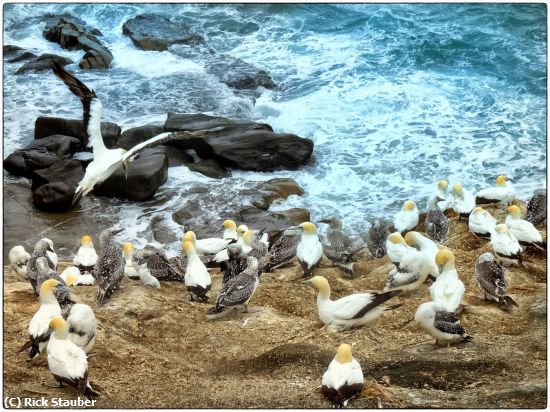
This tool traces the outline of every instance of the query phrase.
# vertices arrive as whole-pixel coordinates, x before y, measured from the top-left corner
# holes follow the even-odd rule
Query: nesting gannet
[[[519,306],[511,297],[507,295],[507,290],[508,284],[505,275],[505,268],[498,263],[492,253],[488,252],[478,257],[476,263],[474,276],[486,300],[492,299],[498,302],[500,307],[504,309],[510,309],[512,305]]]
[[[476,207],[471,211],[468,221],[468,225],[471,232],[476,236],[482,238],[491,238],[491,232],[493,232],[497,223],[490,213],[480,207]]]
[[[82,274],[91,273],[97,261],[98,257],[93,245],[92,238],[88,235],[83,235],[80,241],[80,246],[73,260],[73,265],[77,267]]]
[[[85,304],[78,303],[73,305],[67,318],[68,330],[68,340],[72,342],[76,345],[81,348],[88,354],[94,345],[96,337],[96,328],[97,328],[95,315],[91,307]]]
[[[183,282],[183,277],[168,260],[164,251],[151,245],[146,245],[144,248],[134,253],[133,260],[140,268],[145,265],[151,274],[153,276],[159,280],[166,281],[170,281]]]
[[[382,219],[376,219],[372,224],[365,238],[364,239],[366,243],[370,253],[374,258],[379,258],[383,257],[386,253],[386,241],[390,233],[387,226],[386,221]]]
[[[235,222],[235,221],[228,219],[223,222],[222,226],[224,230],[222,237],[224,239],[230,239],[237,240],[237,226]]]
[[[437,188],[432,198],[429,199],[427,205],[427,209],[429,209],[430,202],[434,198],[436,199],[435,204],[443,211],[450,207],[449,200],[447,192],[448,186],[448,182],[444,179],[442,179],[437,182]]]
[[[345,408],[349,400],[360,394],[364,386],[364,379],[362,370],[360,365],[352,354],[352,347],[348,344],[342,344],[338,347],[336,355],[329,365],[322,378],[322,384],[321,391],[332,403],[334,408]]]
[[[269,250],[269,261],[264,270],[264,271],[268,272],[285,265],[289,264],[296,255],[297,251],[297,247],[301,239],[301,228],[293,228],[295,227],[284,230],[274,231],[270,238],[268,250]]]
[[[300,241],[297,246],[297,251],[296,255],[303,272],[304,277],[310,277],[323,256],[323,248],[318,236],[316,226],[310,222],[305,222],[299,225],[303,230]]]
[[[218,296],[215,307],[212,308],[206,313],[211,314],[216,314],[222,312],[225,308],[233,306],[242,305],[244,306],[244,312],[248,311],[247,305],[256,290],[259,283],[259,273],[258,260],[254,257],[248,255],[246,262],[246,266],[245,270],[225,283]]]
[[[401,211],[400,211],[394,216],[393,223],[394,227],[398,232],[402,233],[415,228],[418,223],[419,219],[419,212],[414,202],[410,200],[405,201]]]
[[[53,254],[47,252],[53,252],[53,250],[50,241],[46,238],[42,238],[36,243],[33,251],[28,261],[27,266],[27,277],[37,296],[39,292],[39,288],[37,285],[37,280],[38,274],[36,265],[36,261],[38,257],[47,257],[48,266],[53,270],[55,270],[57,266],[57,262],[52,261]]]
[[[229,259],[220,263],[220,269],[223,274],[223,283],[224,285],[232,278],[236,276],[242,272],[246,267],[247,256],[242,252],[242,248],[236,244],[230,244],[227,248]]]
[[[430,267],[429,274],[435,278],[437,278],[439,274],[439,269],[435,263],[435,259],[439,249],[436,243],[430,239],[415,231],[411,231],[406,234],[404,239],[407,244],[417,249],[426,256],[426,260],[430,263]]]
[[[340,331],[362,326],[374,320],[384,312],[402,306],[399,304],[385,307],[380,305],[401,292],[401,290],[395,290],[379,293],[360,293],[349,295],[334,301],[330,299],[330,287],[328,281],[323,276],[317,276],[301,282],[311,286],[318,290],[317,301],[318,314],[321,321],[332,331]]]
[[[434,197],[429,201],[428,206],[428,210],[425,219],[424,226],[425,224],[426,234],[434,240],[440,243],[446,238],[449,228],[449,224],[448,219],[443,212],[439,207],[437,203],[437,197]]]
[[[187,231],[184,236],[183,242],[187,241],[191,241],[193,244],[197,253],[202,254],[215,254],[227,248],[228,245],[233,242],[233,239],[212,238],[198,239],[196,238],[196,234],[192,231]]]
[[[525,220],[530,221],[533,225],[538,226],[545,222],[547,217],[547,198],[546,189],[537,189],[531,198],[528,203],[526,212],[525,216]]]
[[[79,394],[91,400],[99,396],[99,393],[93,390],[88,380],[88,370],[87,357],[84,350],[68,339],[69,333],[69,327],[66,321],[61,317],[55,317],[49,322],[50,326],[53,330],[47,348],[47,358],[50,371],[60,386],[66,384],[77,389]]]
[[[509,232],[515,236],[515,237],[522,246],[531,246],[536,247],[545,251],[547,246],[540,233],[531,222],[521,219],[521,211],[517,205],[508,206],[509,215],[505,218],[505,223],[508,227]]]
[[[484,189],[476,193],[476,198],[475,200],[476,204],[490,204],[501,203],[507,205],[515,199],[515,190],[511,182],[507,180],[506,176],[501,175],[496,178],[496,186]]]
[[[495,226],[495,231],[491,233],[491,240],[490,242],[494,252],[496,253],[498,261],[505,266],[514,265],[522,265],[522,260],[521,253],[522,249],[518,241],[512,233],[510,233],[506,224],[499,224]]]
[[[72,93],[79,97],[83,106],[83,123],[82,128],[84,136],[84,145],[93,148],[94,159],[87,167],[83,178],[76,189],[72,204],[74,206],[98,184],[107,179],[121,165],[126,175],[129,164],[137,157],[143,149],[165,143],[175,137],[172,133],[163,133],[136,145],[128,151],[121,148],[107,149],[101,135],[101,120],[102,104],[93,90],[91,90],[78,79],[68,72],[59,64],[54,62],[52,69],[57,76],[66,84]]]
[[[405,241],[399,232],[394,232],[388,236],[386,242],[386,246],[387,254],[391,262],[397,267],[399,267],[399,263],[404,256],[409,252],[411,248]]]
[[[112,295],[119,286],[124,276],[125,261],[123,257],[123,252],[121,246],[112,238],[124,229],[105,229],[100,236],[100,242],[103,248],[98,258],[94,271],[94,275],[98,283],[98,288],[97,301],[99,305],[104,304]]]
[[[323,252],[328,259],[331,260],[333,266],[336,265],[343,269],[344,273],[350,277],[355,279],[354,262],[355,256],[359,253],[363,246],[363,241],[359,238],[353,238],[346,235],[342,232],[342,225],[340,219],[336,217],[332,217],[334,218],[321,220],[320,222],[329,224],[329,229],[325,239],[322,242]]]
[[[435,259],[436,264],[441,268],[440,273],[436,280],[430,287],[430,295],[433,301],[441,304],[447,312],[455,313],[459,308],[465,289],[464,283],[459,279],[459,275],[455,268],[455,258],[453,253],[449,249],[445,249],[438,252]]]
[[[436,302],[425,302],[419,306],[415,314],[415,320],[422,329],[436,339],[436,345],[440,341],[449,343],[463,341],[467,342],[472,340],[471,336],[467,335],[458,318],[456,318],[454,313],[447,312],[443,304]]]
[[[9,253],[9,260],[11,268],[13,269],[19,279],[23,281],[27,281],[27,265],[30,258],[30,254],[26,252],[23,246],[17,245],[12,248]]]
[[[201,260],[194,247],[192,242],[186,240],[182,245],[183,250],[187,256],[187,266],[184,278],[185,285],[190,296],[191,301],[197,300],[201,302],[207,302],[208,298],[207,294],[211,287],[211,278],[205,265]]]
[[[461,182],[456,182],[453,187],[450,193],[451,195],[451,205],[454,211],[459,214],[459,218],[468,218],[469,214],[476,206],[475,202],[475,198],[473,194],[462,186]]]
[[[29,340],[18,350],[21,352],[30,348],[28,355],[30,359],[34,358],[40,354],[48,344],[48,340],[50,336],[49,322],[52,317],[61,316],[61,308],[55,296],[55,290],[64,286],[60,282],[54,279],[49,279],[44,282],[40,289],[40,307],[33,316],[29,324],[28,330],[29,334]]]
[[[61,279],[69,286],[85,285],[86,286],[90,285],[94,285],[95,281],[93,275],[89,274],[81,274],[80,270],[76,266],[72,266],[66,268],[60,275]]]
[[[125,264],[124,275],[130,279],[140,279],[139,271],[140,269],[137,264],[133,259],[134,253],[134,245],[130,242],[126,242],[122,244],[123,250],[123,256],[125,260]]]

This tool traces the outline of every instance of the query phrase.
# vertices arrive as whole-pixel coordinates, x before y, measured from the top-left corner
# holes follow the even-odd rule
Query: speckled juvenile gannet
[[[514,265],[522,265],[522,260],[521,253],[522,249],[518,241],[513,234],[509,233],[508,227],[504,224],[499,224],[495,226],[495,231],[491,233],[491,240],[490,242],[494,252],[496,253],[498,261],[505,266]]]
[[[469,214],[475,207],[475,198],[473,194],[462,186],[461,182],[456,182],[453,187],[450,193],[451,195],[451,205],[454,211],[459,214],[459,218],[468,218]]]
[[[521,211],[517,205],[508,206],[509,215],[505,218],[505,223],[508,227],[509,232],[515,236],[515,237],[522,246],[532,246],[540,249],[546,251],[547,246],[541,235],[534,225],[526,220],[521,219]]]
[[[442,179],[437,182],[437,187],[436,191],[433,196],[433,197],[428,200],[427,209],[429,209],[429,205],[431,200],[434,196],[436,199],[436,205],[443,211],[450,207],[447,191],[448,187],[448,182],[444,179]]]
[[[492,233],[495,229],[496,225],[496,221],[489,212],[480,207],[475,207],[472,211],[469,216],[468,225],[471,232],[476,236],[482,238],[490,238]]]
[[[430,269],[429,270],[429,274],[435,278],[439,277],[439,270],[435,262],[436,256],[439,251],[439,249],[436,243],[430,239],[415,231],[411,231],[406,234],[404,239],[407,244],[417,249],[426,256],[426,261],[429,262]]]
[[[387,239],[390,234],[387,225],[386,221],[382,219],[375,219],[370,228],[365,238],[364,239],[366,243],[370,253],[374,258],[382,258],[386,253],[386,243]]]
[[[49,323],[54,332],[51,334],[47,350],[48,368],[60,386],[66,384],[77,389],[79,394],[91,400],[99,396],[99,393],[93,390],[88,380],[88,370],[87,357],[84,350],[68,339],[69,333],[69,328],[67,322],[61,317],[55,317]]]
[[[419,212],[414,202],[410,200],[405,201],[401,211],[400,211],[394,216],[393,223],[394,227],[397,231],[401,233],[414,229],[418,223],[419,219]]]
[[[68,340],[72,342],[79,347],[83,349],[88,354],[94,345],[96,337],[96,329],[97,327],[95,315],[91,307],[85,304],[78,303],[73,305],[67,318],[68,330]]]
[[[364,386],[364,379],[361,367],[357,360],[353,357],[351,344],[341,344],[338,348],[334,359],[330,363],[322,378],[322,384],[321,391],[332,403],[334,408],[345,408],[349,400],[360,394]]]
[[[140,278],[139,271],[140,270],[139,265],[135,262],[133,258],[134,254],[134,245],[130,242],[126,242],[122,244],[123,250],[123,256],[125,260],[125,264],[124,275],[130,279],[136,280]]]
[[[405,241],[401,234],[397,232],[393,232],[395,233],[390,234],[386,242],[386,246],[387,254],[391,262],[397,267],[399,267],[399,264],[403,257],[412,249]]]
[[[171,281],[182,282],[184,281],[183,277],[168,260],[166,254],[160,249],[152,245],[146,245],[144,248],[134,253],[133,258],[134,262],[141,268],[144,264],[152,275],[159,280],[166,281]]]
[[[425,219],[424,223],[427,235],[434,240],[440,243],[444,241],[447,235],[449,227],[448,219],[443,212],[439,207],[437,203],[437,197],[433,197],[428,203],[428,210]]]
[[[505,268],[498,263],[492,253],[488,252],[478,257],[475,267],[474,277],[486,300],[490,299],[497,301],[502,309],[510,309],[512,305],[519,306],[507,293],[508,283],[505,276]]]
[[[259,272],[258,261],[255,257],[249,256],[247,258],[245,270],[225,283],[218,296],[215,307],[212,308],[206,313],[211,314],[221,313],[227,307],[242,305],[244,306],[244,312],[248,311],[247,305],[257,288],[259,283]]]
[[[185,241],[182,245],[183,250],[187,256],[187,266],[184,278],[185,285],[190,296],[191,301],[197,300],[201,302],[207,302],[208,298],[207,294],[211,287],[211,278],[206,267],[203,262],[202,262],[191,241]]]
[[[337,331],[346,330],[362,326],[372,321],[381,315],[385,311],[397,308],[403,305],[399,304],[389,306],[379,306],[391,298],[401,293],[401,290],[396,290],[380,293],[360,293],[349,295],[334,301],[330,299],[330,287],[328,281],[323,276],[316,276],[301,282],[311,286],[318,290],[317,301],[317,306],[320,320],[332,331]]]
[[[480,191],[476,194],[476,204],[490,204],[501,203],[506,205],[515,200],[515,190],[511,182],[507,180],[506,176],[501,175],[496,178],[496,186],[487,188]]]
[[[289,264],[296,255],[297,251],[297,247],[301,239],[302,231],[301,233],[301,228],[290,228],[285,230],[275,231],[270,237],[269,245],[268,249],[270,254],[270,258],[268,263],[264,269],[264,271],[268,272],[285,265]]]
[[[440,341],[449,343],[463,341],[467,342],[472,340],[472,337],[468,335],[454,314],[446,311],[443,304],[436,302],[425,302],[418,307],[415,316],[415,320],[422,329],[436,339],[436,346]]]
[[[316,226],[310,222],[305,222],[299,225],[303,230],[300,241],[297,246],[297,254],[298,261],[302,269],[304,277],[308,277],[312,275],[313,272],[319,263],[323,255],[323,248],[318,236]]]
[[[223,274],[223,285],[225,285],[228,281],[242,272],[246,267],[247,256],[242,252],[242,248],[236,244],[230,244],[227,249],[228,253],[229,259],[220,263],[220,269]]]
[[[525,219],[533,224],[533,225],[538,226],[542,224],[546,221],[547,217],[547,198],[546,189],[537,189],[531,198],[528,203],[526,212]]]
[[[103,248],[100,254],[94,270],[94,275],[98,283],[98,288],[97,301],[99,305],[104,304],[118,288],[124,276],[125,261],[123,257],[123,252],[121,246],[112,238],[124,229],[105,229],[100,236],[100,242]]]
[[[60,275],[61,279],[69,286],[74,286],[83,285],[85,286],[94,285],[95,281],[93,275],[89,274],[81,274],[80,270],[76,266],[72,266],[66,268]]]
[[[65,283],[62,279],[55,270],[54,270],[48,265],[48,261],[46,257],[43,256],[36,259],[37,277],[37,291],[40,291],[41,286],[43,282],[49,279],[55,279],[62,283]]]
[[[325,239],[322,240],[322,244],[323,252],[328,259],[331,260],[332,264],[342,268],[345,274],[351,278],[355,278],[354,263],[355,257],[361,250],[363,246],[363,241],[359,238],[353,238],[344,234],[341,229],[342,229],[341,219],[334,217],[333,218],[321,220],[320,222],[329,224],[329,229]]]
[[[23,281],[27,281],[27,265],[30,258],[30,254],[26,252],[23,246],[17,245],[12,248],[9,253],[9,259],[10,265],[16,274],[19,280]]]
[[[36,261],[38,257],[47,257],[48,266],[54,271],[58,265],[52,261],[52,255],[47,252],[54,252],[48,238],[42,238],[36,243],[32,254],[27,264],[27,277],[37,296],[39,292],[39,288],[37,285],[37,281],[38,273],[36,265]]]
[[[34,358],[40,354],[48,344],[48,340],[50,336],[49,322],[52,317],[61,316],[61,309],[54,293],[55,289],[63,286],[60,282],[54,279],[48,279],[42,285],[40,291],[40,307],[33,316],[29,324],[28,330],[29,334],[29,340],[20,348],[18,353],[30,348],[28,355],[30,359]]]
[[[433,301],[441,304],[445,311],[455,313],[459,308],[465,289],[464,283],[459,279],[459,275],[455,268],[455,258],[453,253],[449,249],[445,249],[438,252],[435,259],[436,264],[441,267],[440,273],[436,280],[430,287],[430,295]]]
[[[98,256],[95,250],[93,245],[92,238],[88,235],[83,235],[80,241],[80,246],[73,260],[73,265],[79,269],[82,274],[91,273],[98,259]]]

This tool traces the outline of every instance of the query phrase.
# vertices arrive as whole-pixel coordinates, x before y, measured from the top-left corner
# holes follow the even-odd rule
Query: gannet
[[[426,256],[426,260],[430,262],[430,267],[429,274],[435,278],[437,278],[439,274],[439,269],[435,263],[435,259],[439,249],[436,243],[430,239],[415,231],[411,231],[406,234],[404,239],[407,244],[417,249]]]
[[[525,219],[533,224],[533,225],[538,226],[545,222],[547,217],[547,198],[546,189],[537,189],[531,198],[528,203],[526,212]]]
[[[93,245],[92,238],[88,235],[83,235],[80,241],[80,246],[73,260],[73,265],[79,269],[82,274],[91,273],[94,267],[97,262],[98,256],[95,250]]]
[[[84,350],[68,339],[69,333],[69,328],[67,322],[60,316],[54,318],[49,322],[50,326],[53,330],[47,348],[47,358],[50,371],[60,386],[66,384],[77,389],[79,394],[91,400],[99,396],[99,393],[93,390],[88,380],[88,370],[87,357]]]
[[[439,207],[437,201],[437,197],[433,197],[428,203],[428,210],[425,219],[424,223],[427,235],[434,240],[440,243],[444,241],[447,235],[449,227],[448,219],[443,212]]]
[[[67,71],[59,64],[54,62],[51,69],[68,87],[72,93],[79,97],[83,106],[83,124],[82,128],[84,137],[83,145],[93,148],[94,160],[87,166],[85,174],[75,191],[72,203],[73,207],[98,184],[106,180],[121,165],[126,175],[130,163],[137,157],[143,149],[165,143],[175,137],[172,133],[163,133],[136,145],[128,151],[121,148],[107,149],[101,135],[101,120],[102,104],[93,90],[91,90],[79,80]]]
[[[366,243],[370,253],[374,258],[379,258],[383,257],[386,253],[386,241],[390,233],[387,226],[386,221],[382,219],[376,219],[372,224],[365,238]]]
[[[478,257],[475,266],[475,271],[474,276],[486,300],[493,300],[497,301],[502,309],[510,309],[512,305],[519,306],[511,297],[507,295],[507,290],[508,284],[505,275],[505,268],[498,263],[492,253],[488,252]]]
[[[23,246],[17,245],[12,248],[9,253],[9,259],[10,265],[16,274],[19,280],[26,281],[27,279],[27,265],[30,258],[30,254],[26,252]]]
[[[511,182],[507,180],[506,176],[501,175],[496,178],[496,186],[484,189],[478,192],[475,200],[476,204],[490,204],[501,203],[507,205],[515,199],[515,190]]]
[[[69,286],[86,285],[86,286],[90,285],[94,285],[95,281],[93,275],[89,274],[81,274],[80,270],[76,266],[72,266],[66,268],[60,275],[61,279]]]
[[[516,237],[521,246],[533,246],[546,251],[547,248],[546,243],[539,232],[531,222],[521,219],[521,211],[518,206],[512,205],[507,208],[509,215],[505,218],[505,223],[508,227],[509,232]]]
[[[491,240],[490,242],[494,252],[496,253],[498,261],[505,266],[514,265],[522,265],[522,260],[521,253],[522,249],[518,241],[512,233],[510,233],[506,224],[497,224],[495,230],[491,234]]]
[[[36,261],[38,257],[47,257],[48,266],[55,271],[57,264],[52,261],[53,254],[48,254],[48,252],[54,252],[48,238],[42,238],[36,243],[32,254],[28,261],[27,266],[27,277],[37,296],[39,292],[39,288],[37,285],[37,280],[38,274],[36,265]]]
[[[124,229],[105,229],[100,236],[100,242],[103,248],[99,256],[94,269],[94,275],[98,283],[98,288],[97,301],[99,305],[104,304],[112,295],[119,286],[121,281],[124,276],[125,261],[123,257],[123,252],[121,247],[117,242],[113,240],[113,236],[122,231]]]
[[[229,259],[220,263],[220,269],[223,274],[223,279],[222,284],[224,285],[232,278],[236,276],[242,272],[246,267],[246,263],[247,259],[246,255],[242,252],[242,248],[236,244],[230,244],[227,248]]]
[[[224,285],[219,293],[215,307],[211,308],[207,313],[210,314],[217,314],[222,312],[225,308],[233,306],[242,305],[244,306],[244,312],[248,311],[247,305],[256,290],[259,283],[259,273],[258,260],[254,257],[248,255],[246,262],[246,269],[236,276],[228,280]]]
[[[386,246],[387,254],[391,262],[397,267],[399,267],[399,263],[404,256],[412,249],[405,241],[399,232],[394,232],[388,236],[386,242]]]
[[[182,245],[182,250],[186,253],[188,262],[184,279],[185,285],[190,296],[191,301],[197,300],[201,302],[207,302],[208,298],[207,294],[211,287],[211,278],[206,267],[197,253],[191,241],[184,241]]]
[[[455,258],[453,253],[447,249],[443,249],[438,252],[435,259],[436,264],[440,267],[440,273],[435,282],[430,287],[430,295],[432,300],[441,304],[447,312],[455,313],[459,308],[465,290],[464,283],[459,279],[459,275],[455,268]]]
[[[222,225],[224,229],[224,231],[222,237],[224,239],[230,239],[237,240],[237,226],[235,222],[235,221],[228,219],[230,220],[225,220]]]
[[[419,219],[419,212],[416,205],[413,201],[409,200],[405,201],[401,211],[398,212],[394,217],[393,223],[394,227],[398,232],[402,233],[415,228],[418,223]]]
[[[145,265],[152,276],[159,280],[166,281],[171,281],[182,282],[184,281],[183,277],[169,261],[164,251],[152,245],[146,245],[144,248],[133,254],[133,261],[141,268]]]
[[[415,314],[415,320],[422,329],[436,339],[436,346],[440,341],[447,342],[449,346],[451,342],[456,342],[463,341],[467,342],[472,340],[472,337],[467,334],[454,313],[447,312],[444,305],[438,302],[425,302],[419,306]]]
[[[437,188],[432,198],[429,199],[427,205],[427,209],[429,209],[430,202],[435,196],[436,200],[435,204],[443,211],[444,211],[450,207],[447,191],[448,183],[445,179],[442,179],[437,182]]]
[[[248,231],[248,227],[247,226],[243,224],[244,225],[239,225],[236,230],[237,235],[237,239],[236,244],[242,247],[243,247],[243,235]],[[212,260],[217,263],[219,263],[227,260],[228,258],[227,248],[225,248],[219,252],[215,254],[214,258]],[[246,250],[245,254],[249,252],[248,251],[250,250]],[[243,248],[247,249],[247,247]]]
[[[301,239],[301,228],[297,227],[273,232],[270,238],[268,250],[269,250],[269,261],[264,270],[264,271],[268,272],[285,265],[289,264],[296,255],[297,251],[297,247]]]
[[[48,265],[48,261],[46,257],[43,256],[36,259],[37,279],[37,291],[40,291],[41,286],[43,282],[49,279],[57,279],[60,283],[65,284],[61,277],[57,273],[57,272]]]
[[[258,267],[259,275],[262,273],[265,267],[268,263],[270,259],[270,254],[268,250],[268,246],[263,242],[258,239],[256,235],[252,230],[248,230],[243,236],[243,244],[241,248],[244,254],[245,252],[247,256],[251,256],[256,258],[258,262]],[[251,249],[247,252],[245,251],[249,248]]]
[[[395,290],[379,293],[360,293],[349,295],[334,301],[330,299],[330,287],[328,281],[322,276],[316,276],[301,282],[311,286],[318,290],[317,301],[318,314],[321,321],[332,331],[338,331],[350,329],[362,326],[374,320],[384,312],[402,306],[399,304],[385,307],[380,305],[401,292],[401,290]]]
[[[491,232],[495,231],[496,221],[489,212],[480,207],[476,207],[471,211],[468,221],[468,225],[471,232],[476,236],[482,238],[491,238]]]
[[[196,238],[196,234],[192,231],[187,231],[184,236],[183,242],[187,241],[191,241],[193,244],[197,253],[202,254],[215,254],[227,248],[228,245],[233,242],[233,239],[212,238],[198,239]]]
[[[297,246],[297,251],[296,255],[303,272],[304,277],[310,277],[320,261],[323,255],[323,248],[318,236],[316,226],[310,222],[305,222],[299,225],[303,230],[300,241]]]
[[[359,238],[353,238],[346,235],[342,232],[342,225],[340,219],[334,216],[333,218],[321,220],[320,223],[325,223],[329,224],[329,229],[325,239],[321,242],[322,244],[323,252],[328,259],[331,260],[333,266],[336,265],[343,269],[344,273],[350,277],[355,279],[354,263],[355,257],[361,250],[363,246],[363,241]]]
[[[322,378],[322,384],[321,391],[332,403],[334,408],[345,408],[349,400],[360,394],[364,386],[364,379],[362,370],[360,365],[352,355],[352,347],[348,344],[340,344],[335,357],[330,363]]]
[[[462,186],[461,182],[456,182],[453,187],[450,193],[451,195],[451,205],[454,211],[459,214],[459,218],[468,218],[469,214],[476,206],[475,202],[475,198],[473,194]]]
[[[125,260],[125,264],[124,275],[130,279],[140,279],[139,271],[140,269],[137,264],[133,259],[134,253],[134,245],[130,242],[126,242],[122,244],[123,250],[123,256]]]
[[[48,244],[49,246],[50,247],[46,249],[46,254],[49,259],[53,265],[53,269],[57,271],[58,263],[58,256],[54,249],[54,245],[53,241],[47,238],[43,238]]]
[[[403,257],[399,263],[399,267],[395,267],[388,273],[388,277],[384,291],[398,289],[404,291],[408,291],[416,289],[423,283],[425,282],[435,263],[430,260],[426,254],[411,248]]]
[[[91,307],[85,304],[77,303],[71,307],[71,309],[67,318],[68,330],[68,340],[72,342],[79,347],[83,349],[88,354],[94,345],[96,337],[96,328],[97,328],[95,315]]]
[[[34,358],[40,354],[48,344],[48,340],[50,336],[49,322],[52,317],[61,316],[61,308],[55,296],[55,289],[64,287],[61,283],[54,279],[49,279],[44,282],[40,289],[40,307],[33,316],[28,326],[29,336],[29,340],[20,348],[18,353],[30,348],[28,355],[30,359]]]

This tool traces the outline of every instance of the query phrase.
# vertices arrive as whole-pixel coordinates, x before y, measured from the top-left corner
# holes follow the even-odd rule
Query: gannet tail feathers
[[[513,305],[517,307],[519,307],[519,305],[509,296],[505,296],[501,298],[499,303],[501,307],[502,308],[507,309],[511,309],[512,304]]]
[[[382,304],[393,297],[399,295],[403,291],[399,289],[389,291],[380,293],[374,293],[373,299],[367,305],[357,312],[353,319],[357,319],[362,317],[368,312],[374,308]],[[403,305],[397,304],[395,305],[384,307],[385,311],[394,309]]]
[[[83,196],[84,194],[84,190],[80,187],[78,188],[77,188],[73,197],[73,199],[71,203],[72,208],[73,207],[77,205]]]

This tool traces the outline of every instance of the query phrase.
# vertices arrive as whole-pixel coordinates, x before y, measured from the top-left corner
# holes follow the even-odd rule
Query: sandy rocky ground
[[[77,300],[93,306],[100,326],[94,350],[97,354],[88,360],[92,385],[102,393],[95,407],[101,408],[158,407],[201,408],[326,408],[331,406],[319,392],[321,377],[340,343],[350,343],[365,375],[365,390],[348,406],[361,408],[545,408],[547,400],[547,325],[546,256],[538,252],[527,252],[525,267],[508,269],[509,291],[520,307],[508,312],[502,311],[493,303],[484,301],[473,277],[475,259],[491,245],[470,235],[464,222],[451,221],[450,235],[444,245],[455,252],[458,270],[467,290],[463,302],[466,306],[461,316],[464,327],[474,338],[473,342],[440,347],[413,322],[403,327],[404,322],[412,318],[419,304],[429,300],[428,283],[418,291],[394,298],[391,302],[404,304],[401,308],[385,314],[368,326],[351,332],[333,333],[326,331],[317,316],[314,291],[298,282],[300,275],[297,263],[264,276],[247,314],[232,309],[219,320],[206,320],[204,311],[212,305],[189,302],[183,285],[163,282],[160,291],[142,287],[138,281],[126,280],[105,307],[97,308],[95,302],[96,287],[75,287]],[[28,322],[39,305],[27,283],[18,282],[6,267],[4,273],[4,396],[52,397],[75,398],[75,390],[47,387],[53,380],[44,360],[33,364],[26,362],[26,355],[15,351],[25,340]],[[357,279],[347,279],[338,268],[321,268],[315,273],[328,277],[335,298],[355,292],[382,290],[391,264],[386,257],[372,261],[366,256],[357,263]],[[212,301],[221,285],[221,275],[214,271]],[[503,213],[495,209],[488,209],[502,219]]]

